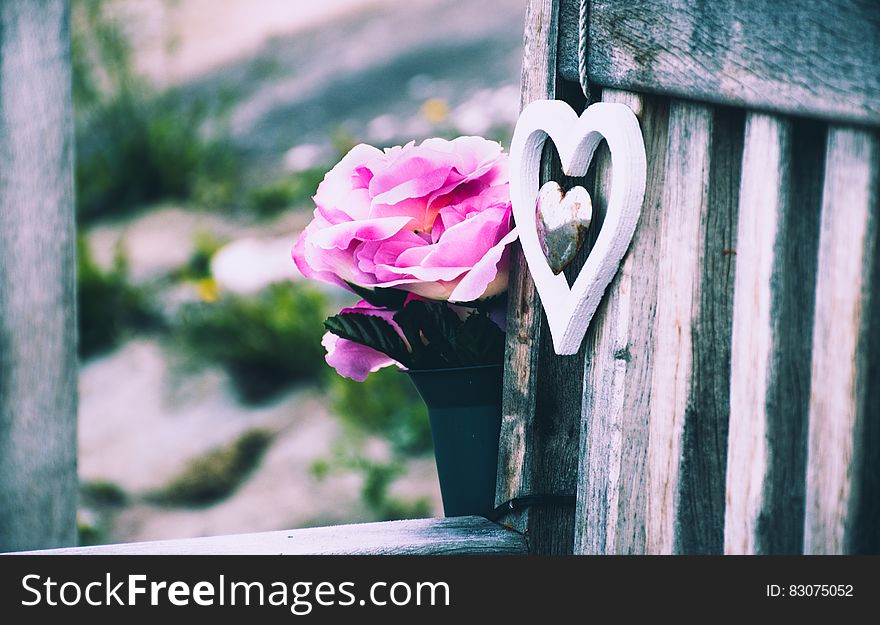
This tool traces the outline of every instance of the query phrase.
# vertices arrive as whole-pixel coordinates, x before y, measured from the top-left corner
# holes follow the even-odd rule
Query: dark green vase
[[[471,515],[488,516],[494,508],[499,436],[501,420],[502,364],[462,368],[407,371],[428,409],[444,511],[447,517]]]

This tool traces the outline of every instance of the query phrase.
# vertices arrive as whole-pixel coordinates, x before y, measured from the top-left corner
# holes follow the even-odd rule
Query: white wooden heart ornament
[[[646,181],[646,159],[644,143],[636,116],[627,106],[615,103],[597,103],[588,107],[579,117],[565,102],[541,100],[529,104],[521,113],[512,139],[510,186],[512,209],[524,255],[547,317],[555,352],[561,356],[577,353],[590,322],[630,243],[640,215]],[[584,265],[570,289],[564,274],[554,274],[544,254],[538,232],[536,209],[542,148],[548,137],[555,143],[566,176],[584,176],[596,149],[603,138],[607,141],[612,161],[612,180],[605,219],[598,237]]]

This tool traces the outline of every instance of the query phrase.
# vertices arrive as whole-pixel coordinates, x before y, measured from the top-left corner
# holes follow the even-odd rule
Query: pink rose
[[[325,176],[316,193],[314,218],[298,239],[292,252],[295,263],[304,276],[340,285],[348,282],[365,287],[397,287],[431,299],[465,302],[500,293],[506,289],[508,269],[507,245],[516,239],[516,231],[511,229],[511,210],[507,180],[507,158],[499,144],[477,137],[460,137],[452,141],[436,138],[383,150],[362,144],[355,147]]]
[[[398,362],[386,355],[372,348],[337,336],[330,332],[326,332],[322,340],[322,344],[326,350],[325,361],[341,375],[359,381],[364,381],[369,374],[387,366],[394,365],[403,368]],[[375,307],[364,301],[360,301],[355,307],[344,309],[339,313],[354,313],[378,316],[388,322],[398,333],[406,343],[406,339],[400,328],[393,320],[394,311]]]

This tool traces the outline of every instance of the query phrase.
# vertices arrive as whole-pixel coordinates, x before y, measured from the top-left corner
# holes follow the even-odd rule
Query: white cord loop
[[[588,104],[590,100],[590,91],[587,73],[587,49],[588,27],[588,4],[589,0],[580,0],[579,17],[578,67],[579,79],[581,87]]]

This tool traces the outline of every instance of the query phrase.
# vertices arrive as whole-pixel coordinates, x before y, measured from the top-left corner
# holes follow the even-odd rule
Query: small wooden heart
[[[554,274],[558,275],[572,262],[583,243],[592,218],[592,205],[589,193],[582,186],[576,186],[564,193],[558,183],[550,180],[542,186],[539,192],[537,206],[537,228],[541,247]]]

